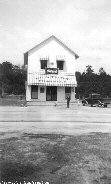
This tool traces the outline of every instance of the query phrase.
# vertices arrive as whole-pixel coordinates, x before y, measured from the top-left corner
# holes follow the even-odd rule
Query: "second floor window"
[[[43,59],[40,60],[41,64],[41,69],[45,69],[47,66],[47,60],[41,60]]]
[[[59,70],[63,70],[64,61],[60,60],[57,60],[57,67]]]

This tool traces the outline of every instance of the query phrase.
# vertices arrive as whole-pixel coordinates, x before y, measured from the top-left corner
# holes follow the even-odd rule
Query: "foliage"
[[[92,75],[94,71],[95,70],[93,70],[91,65],[87,65],[86,68],[86,74],[88,75]]]
[[[102,67],[99,69],[99,73],[97,75],[94,71],[92,67],[93,66],[88,65],[87,67],[86,65],[86,71],[82,73],[78,72],[76,72],[77,85],[78,83],[76,90],[77,97],[83,98],[81,97],[87,96],[92,93],[98,93],[105,97],[107,96],[110,97],[111,95],[111,76],[105,72],[105,71]]]
[[[13,94],[25,94],[25,87],[26,73],[25,69],[22,67],[17,66],[12,64],[12,63],[6,61],[1,64],[0,65],[0,92],[3,96],[4,93]]]

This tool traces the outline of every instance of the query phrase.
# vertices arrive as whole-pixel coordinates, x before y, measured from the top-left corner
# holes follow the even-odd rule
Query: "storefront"
[[[32,100],[41,101],[53,101],[62,102],[66,101],[67,95],[69,95],[71,99],[71,101],[74,101],[75,99],[75,88],[76,84],[75,77],[73,76],[65,75],[65,74],[60,75],[54,74],[30,74],[29,77],[29,84],[31,84],[27,86],[29,93],[27,95],[28,99]]]

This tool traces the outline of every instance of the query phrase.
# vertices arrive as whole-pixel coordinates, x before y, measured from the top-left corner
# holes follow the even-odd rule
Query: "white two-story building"
[[[24,54],[24,63],[27,68],[27,72],[26,93],[26,100],[29,101],[40,102],[53,101],[57,103],[61,102],[65,102],[66,100],[67,95],[70,95],[71,101],[72,102],[76,101],[75,100],[75,88],[77,83],[76,82],[75,72],[76,68],[76,61],[75,61],[78,57],[78,55],[69,48],[57,38],[53,36],[50,37],[34,47],[25,53]]]

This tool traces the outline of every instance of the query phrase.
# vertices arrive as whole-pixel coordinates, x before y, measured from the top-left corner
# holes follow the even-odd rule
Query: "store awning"
[[[32,73],[28,74],[28,85],[36,85],[51,86],[67,86],[72,87],[76,86],[77,82],[76,84],[76,79],[75,75],[70,75],[66,74],[68,75],[64,74],[66,75],[61,74],[63,75],[51,74],[43,74],[35,73]]]

